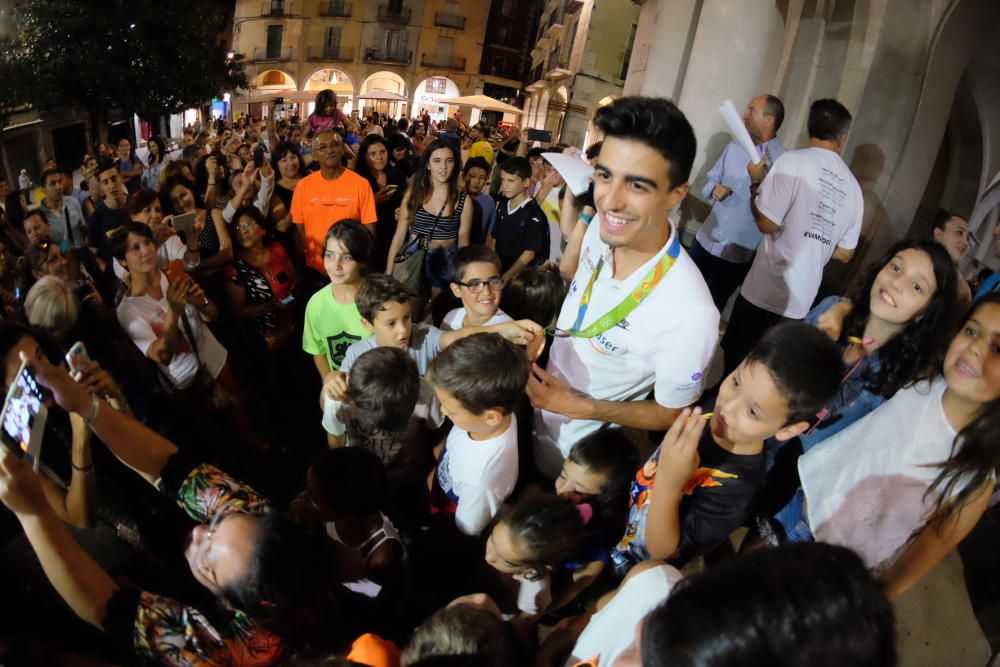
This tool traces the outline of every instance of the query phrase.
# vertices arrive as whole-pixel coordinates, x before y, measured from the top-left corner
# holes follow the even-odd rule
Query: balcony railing
[[[467,17],[448,13],[437,12],[439,13],[435,13],[434,24],[435,26],[460,30],[464,30]]]
[[[269,49],[265,47],[259,47],[254,49],[251,60],[255,62],[270,62],[287,61],[295,59],[295,51],[294,47],[287,47],[279,49]]]
[[[402,24],[409,24],[411,16],[411,9],[404,7],[397,11],[387,5],[380,5],[378,9],[378,20],[382,22]]]
[[[292,0],[262,0],[260,16],[265,17],[271,17],[290,16],[294,14],[295,7]]]
[[[354,48],[319,46],[310,46],[308,49],[308,59],[315,61],[353,62],[354,58],[355,52]]]
[[[320,16],[325,17],[351,17],[352,13],[352,4],[343,0],[326,0],[320,4]]]
[[[456,57],[447,55],[428,53],[423,53],[421,59],[421,67],[428,67],[463,71],[465,68],[466,59],[461,57]]]
[[[409,64],[412,59],[412,51],[408,51],[377,48],[370,48],[365,50],[364,57],[364,62],[372,62],[396,64]]]

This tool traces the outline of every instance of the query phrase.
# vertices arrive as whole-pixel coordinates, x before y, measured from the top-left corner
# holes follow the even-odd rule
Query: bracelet
[[[91,474],[94,470],[94,465],[93,463],[88,466],[84,467],[79,467],[71,462],[72,469],[77,472],[84,474]]]
[[[96,395],[92,397],[91,411],[89,416],[84,419],[85,423],[89,428],[93,428],[94,424],[96,421],[101,403],[100,399]]]

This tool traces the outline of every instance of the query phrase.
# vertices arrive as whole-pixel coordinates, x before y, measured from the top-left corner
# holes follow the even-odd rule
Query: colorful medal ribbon
[[[652,291],[674,265],[680,253],[681,246],[679,233],[675,233],[674,239],[661,259],[649,271],[643,278],[633,292],[614,308],[599,318],[585,329],[581,329],[589,304],[593,288],[604,264],[603,256],[598,262],[581,297],[576,320],[570,330],[556,330],[555,336],[571,336],[579,338],[592,338],[615,326],[625,319]]]

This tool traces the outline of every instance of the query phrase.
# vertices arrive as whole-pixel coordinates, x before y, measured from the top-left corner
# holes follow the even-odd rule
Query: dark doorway
[[[79,122],[73,124],[53,129],[51,134],[56,163],[62,168],[75,169],[82,164],[83,157],[87,152],[85,123]]]
[[[37,182],[40,171],[34,134],[29,133],[5,139],[4,145],[7,161],[10,171],[11,187],[18,187],[18,179],[21,169],[26,169],[29,176],[33,182]]]

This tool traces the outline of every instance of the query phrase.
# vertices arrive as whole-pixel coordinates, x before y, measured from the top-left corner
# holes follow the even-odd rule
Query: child
[[[495,516],[501,504],[513,490],[518,473],[517,422],[512,410],[524,395],[529,369],[525,353],[510,342],[496,335],[476,334],[459,341],[440,354],[431,366],[426,377],[442,406],[442,412],[455,423],[442,450],[432,486],[432,506],[437,512],[454,514],[457,529],[468,535],[478,535]]]
[[[363,326],[355,298],[371,255],[372,237],[358,220],[344,220],[331,226],[324,240],[323,251],[323,262],[331,283],[314,294],[307,303],[303,335],[303,350],[312,355],[321,378],[326,382],[333,371],[339,370],[348,349],[352,344],[371,336],[371,330]]]
[[[632,486],[627,530],[611,556],[620,575],[642,560],[665,559],[678,566],[721,542],[747,518],[750,504],[764,479],[764,440],[773,437],[782,442],[800,434],[810,425],[808,421],[835,393],[843,371],[838,349],[826,336],[806,324],[789,322],[773,328],[721,385],[710,422],[703,419],[700,409],[685,409],[669,430],[661,445],[637,474]]]
[[[488,247],[481,245],[472,245],[459,249],[454,257],[451,284],[451,292],[462,301],[462,307],[450,311],[444,318],[441,329],[454,330],[469,326],[485,326],[512,321],[510,317],[499,308],[500,294],[503,284],[501,277],[501,264],[498,256]]]
[[[494,526],[486,543],[485,561],[493,568],[517,582],[516,608],[522,614],[535,617],[545,612],[552,600],[552,587],[551,576],[555,568],[570,559],[579,546],[584,533],[584,522],[580,508],[568,499],[557,496],[537,495],[522,500]]]
[[[406,579],[405,549],[396,529],[384,512],[388,486],[385,470],[375,455],[361,448],[325,450],[308,469],[305,489],[293,505],[300,520],[321,522],[330,538],[356,552],[364,565],[358,581],[347,583],[347,587],[370,597],[378,597],[385,588],[387,593],[400,594]]]
[[[544,263],[549,255],[549,229],[546,216],[534,199],[528,196],[527,190],[531,176],[531,166],[525,158],[513,157],[501,164],[501,193],[504,198],[497,205],[496,223],[486,242],[499,255],[503,272],[502,278],[505,284],[509,282],[526,267]]]
[[[307,138],[311,138],[323,132],[332,131],[337,124],[347,124],[347,118],[342,111],[337,108],[337,97],[334,91],[326,89],[318,93],[315,100],[313,113],[307,118]]]
[[[947,338],[941,335],[957,318],[952,313],[955,276],[953,262],[942,246],[930,240],[905,240],[897,243],[876,263],[846,302],[850,309],[837,340],[845,363],[850,369],[833,401],[824,407],[817,424],[799,438],[804,450],[844,429],[876,408],[903,387],[935,374],[935,368],[947,345]],[[837,297],[828,297],[809,312],[804,322],[820,328],[824,314],[844,301]]]
[[[557,269],[543,265],[526,269],[517,275],[503,290],[501,305],[504,311],[516,319],[529,319],[539,323],[544,327],[554,326],[567,291],[565,282]]]
[[[793,499],[776,517],[791,541],[817,540],[850,547],[860,555],[868,567],[881,572],[889,599],[894,599],[916,583],[956,546],[976,525],[994,489],[1000,450],[1000,294],[990,294],[976,303],[963,326],[948,348],[941,376],[903,389],[871,414],[812,448],[798,460],[801,488]]]

